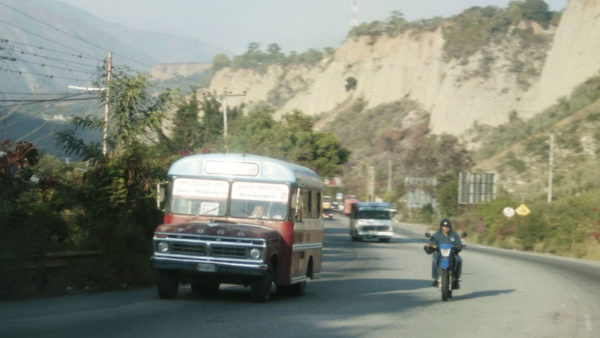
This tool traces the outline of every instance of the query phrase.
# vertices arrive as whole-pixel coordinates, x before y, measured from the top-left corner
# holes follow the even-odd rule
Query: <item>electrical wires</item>
[[[56,109],[57,104],[64,104],[61,109],[73,111],[72,106],[90,107],[93,102],[100,99],[97,93],[76,93],[62,92],[68,85],[98,86],[94,80],[101,80],[106,69],[102,55],[114,49],[104,45],[107,40],[105,34],[101,39],[93,40],[86,30],[77,31],[74,25],[64,21],[65,17],[61,18],[61,24],[55,24],[42,19],[44,11],[43,7],[25,3],[16,4],[0,0],[0,76],[4,79],[0,83],[0,122],[4,124],[5,134],[7,129],[17,130],[18,126],[14,124],[15,112],[26,110],[35,114],[36,110],[47,111]],[[130,57],[122,53],[112,51],[112,54],[125,61],[140,65],[149,70],[153,67],[147,63]],[[196,87],[198,83],[167,71],[176,77],[170,83],[183,83],[187,86]],[[44,125],[33,128],[36,132],[48,126]],[[32,131],[24,131],[23,135],[30,136]],[[124,66],[124,72],[135,68]],[[12,125],[7,126],[8,120],[12,120]]]

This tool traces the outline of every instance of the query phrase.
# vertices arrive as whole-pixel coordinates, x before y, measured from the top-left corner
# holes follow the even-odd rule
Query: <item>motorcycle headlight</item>
[[[157,245],[157,250],[162,253],[168,252],[169,248],[169,244],[166,242],[159,242]]]
[[[261,255],[261,250],[257,248],[252,248],[249,253],[250,258],[255,259],[259,259]]]

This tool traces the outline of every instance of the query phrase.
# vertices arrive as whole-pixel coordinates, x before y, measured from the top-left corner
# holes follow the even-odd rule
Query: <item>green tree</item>
[[[404,14],[400,11],[395,10],[391,12],[391,14],[386,23],[385,31],[388,36],[396,36],[403,28],[407,26],[407,22],[404,17]]]
[[[352,77],[348,77],[347,79],[346,77],[346,82],[345,87],[346,91],[349,91],[355,89],[357,85],[357,81],[356,78]]]
[[[347,162],[350,155],[350,151],[342,147],[340,140],[330,133],[316,132],[313,139],[315,151],[314,159],[311,161],[311,165],[321,176],[328,177],[332,177],[341,173],[342,171],[341,165]]]
[[[540,23],[543,27],[547,27],[549,22],[552,18],[552,14],[549,10],[548,5],[542,0],[525,0],[521,5],[523,18],[528,20],[532,20]]]
[[[235,132],[232,133],[231,150],[239,152],[249,152],[260,155],[271,156],[280,158],[283,154],[279,150],[281,139],[279,132],[280,124],[273,119],[271,110],[262,109],[252,111],[246,116],[242,116],[235,125]]]
[[[227,55],[222,53],[218,54],[213,58],[212,63],[212,71],[215,72],[223,68],[232,66],[231,65],[231,61]]]
[[[458,215],[460,211],[458,201],[458,179],[452,179],[441,186],[440,190],[438,194],[437,198],[440,208],[441,214],[445,217],[449,217],[453,216]]]
[[[238,152],[246,152],[279,158],[310,167],[323,176],[333,176],[341,171],[340,165],[347,162],[350,152],[341,146],[341,143],[333,134],[313,131],[314,119],[296,110],[289,114],[284,115],[280,121],[275,121],[272,116],[273,110],[269,108],[263,107],[261,109],[252,111],[247,115],[239,118],[234,125],[235,130],[232,134],[231,149]]]
[[[277,55],[282,55],[280,46],[276,43],[270,43],[267,48],[267,52],[272,55],[279,56]]]
[[[162,123],[172,102],[172,94],[170,90],[161,93],[155,97],[150,94],[149,87],[149,74],[145,73],[138,73],[133,76],[128,76],[123,69],[114,69],[113,74],[115,80],[110,82],[110,105],[111,109],[110,130],[110,140],[114,151],[121,151],[125,148],[140,142],[140,138],[151,135],[161,128]]]
[[[204,146],[212,147],[217,144],[221,144],[224,126],[222,113],[220,112],[221,104],[215,94],[208,94],[203,96],[202,100],[200,102],[200,109],[202,112],[202,121],[203,129],[202,142]]]
[[[110,107],[107,141],[109,152],[119,153],[128,147],[142,141],[142,138],[152,139],[159,131],[167,112],[171,105],[173,99],[171,90],[167,90],[156,96],[151,95],[149,91],[149,75],[145,73],[138,73],[132,76],[127,74],[125,69],[114,68],[113,73],[114,79],[107,86],[109,87]],[[83,129],[94,130],[101,132],[105,125],[103,118],[89,115],[85,117],[75,117],[71,122],[73,128],[57,133],[57,142],[67,154],[74,154],[85,160],[98,161],[103,157],[100,142],[85,142],[82,138],[77,136],[79,131]],[[106,95],[100,95],[99,99],[103,104],[106,100]]]
[[[26,141],[20,141],[13,144],[8,140],[0,142],[0,234],[0,248],[0,298],[31,296],[42,292],[46,286],[46,269],[33,269],[32,266],[42,266],[48,252],[55,252],[64,247],[70,248],[67,223],[63,218],[63,213],[77,201],[68,198],[74,186],[63,183],[64,176],[61,171],[62,164],[46,162],[47,157],[40,154],[34,145]],[[43,167],[37,168],[42,163]]]
[[[314,65],[321,61],[324,57],[324,53],[320,51],[312,48],[299,55],[298,56],[298,62],[307,64],[312,65]]]
[[[214,93],[210,93],[204,95],[199,104],[202,117],[201,121],[202,127],[201,143],[200,144],[203,149],[213,151],[223,150],[224,144],[224,112],[225,108],[221,102],[227,98]],[[237,121],[242,115],[243,106],[227,106],[228,135],[233,135]]]
[[[178,151],[191,151],[199,147],[202,143],[203,127],[199,117],[199,104],[195,92],[191,97],[188,102],[183,101],[178,107],[173,120],[173,127],[171,131],[172,137],[172,145],[168,148]]]
[[[104,253],[102,265],[102,281],[96,281],[102,289],[125,283],[129,285],[142,285],[149,282],[152,276],[149,266],[143,263],[151,252],[151,235],[154,227],[160,223],[161,213],[155,207],[153,188],[158,181],[164,178],[166,171],[166,164],[158,160],[159,156],[147,142],[153,136],[157,134],[173,98],[168,90],[156,96],[149,95],[148,74],[140,73],[129,75],[122,71],[114,70],[114,79],[110,84],[110,120],[109,137],[110,152],[104,157],[99,151],[97,142],[87,144],[68,131],[60,133],[58,137],[59,144],[69,153],[81,154],[92,163],[79,182],[77,204],[72,208],[81,208],[80,215],[77,220],[83,227],[84,238],[82,248],[99,250]],[[83,127],[100,128],[104,125],[100,120],[89,117],[74,119],[75,129]],[[89,278],[94,278],[95,271],[89,271]]]

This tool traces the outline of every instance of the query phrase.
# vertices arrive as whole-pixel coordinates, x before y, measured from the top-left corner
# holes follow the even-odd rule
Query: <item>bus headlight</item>
[[[166,242],[159,242],[157,245],[157,249],[158,251],[163,253],[168,252],[169,248],[169,244]]]
[[[261,255],[261,250],[257,248],[252,248],[249,253],[250,257],[250,258],[255,259],[259,259]]]

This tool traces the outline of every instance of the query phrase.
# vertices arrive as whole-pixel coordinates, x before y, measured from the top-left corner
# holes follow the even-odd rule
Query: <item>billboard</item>
[[[497,174],[493,173],[483,173],[461,172],[459,173],[458,202],[460,204],[477,204],[479,203],[493,200],[496,196],[496,186]]]
[[[437,202],[433,194],[434,190],[437,185],[437,179],[434,177],[405,177],[406,195],[406,204],[408,209],[416,209],[421,208],[430,203],[434,208],[437,208]]]

